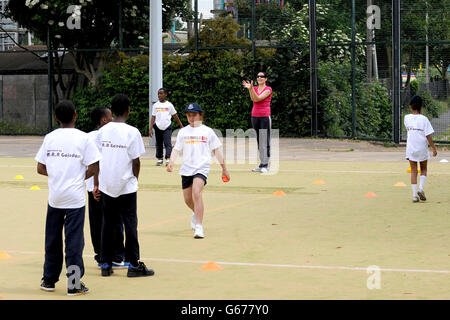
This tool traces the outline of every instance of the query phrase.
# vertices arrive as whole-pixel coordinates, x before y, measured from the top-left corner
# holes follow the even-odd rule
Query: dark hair
[[[262,73],[266,79],[267,78],[269,77],[267,75],[266,72],[260,71],[256,74]]]
[[[75,115],[76,111],[75,107],[71,101],[67,100],[63,100],[57,104],[55,110],[55,115],[58,120],[59,121],[64,124],[70,123]]]
[[[160,88],[159,90],[158,88],[158,91],[162,91],[167,95],[168,95],[168,91],[164,88]]]
[[[111,111],[117,116],[121,116],[127,111],[130,106],[130,101],[127,95],[123,94],[116,94],[113,98],[111,102]]]
[[[423,101],[421,97],[417,95],[411,98],[410,105],[412,109],[416,111],[420,111],[422,109],[423,105]]]
[[[96,106],[91,112],[91,119],[95,125],[99,125],[102,118],[107,116],[106,113],[106,111],[107,107],[103,106]]]

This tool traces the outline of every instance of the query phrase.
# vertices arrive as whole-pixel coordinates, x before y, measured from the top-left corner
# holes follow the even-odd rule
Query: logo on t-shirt
[[[102,141],[102,147],[108,148],[119,149],[127,149],[127,147],[126,145],[114,144],[110,141]]]
[[[207,143],[207,137],[205,136],[185,136],[183,137],[185,144],[192,144],[203,143]]]
[[[406,131],[422,131],[423,133],[424,130],[419,128],[409,127],[405,128],[408,130]]]
[[[47,150],[47,154],[46,152],[47,157],[52,157],[69,158],[81,158],[81,155],[73,153],[64,153],[63,150]]]
[[[169,108],[156,108],[156,112],[158,113],[159,112],[169,112]]]

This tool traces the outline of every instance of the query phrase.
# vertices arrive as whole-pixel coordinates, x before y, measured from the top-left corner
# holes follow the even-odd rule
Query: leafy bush
[[[326,136],[335,137],[352,137],[352,97],[351,74],[351,67],[349,63],[338,64],[329,62],[320,65],[319,70],[319,128],[320,132]],[[387,89],[377,82],[370,83],[366,83],[362,80],[364,71],[358,70],[357,75],[356,98],[356,132],[358,137],[367,137],[390,138],[392,134],[392,107],[388,96]]]

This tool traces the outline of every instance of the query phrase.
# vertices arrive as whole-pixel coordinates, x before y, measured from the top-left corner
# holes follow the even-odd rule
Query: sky
[[[210,18],[214,15],[210,13],[210,10],[212,10],[214,6],[214,0],[198,0],[198,4],[199,12],[203,13],[203,17],[206,18]],[[193,7],[194,9],[194,4]]]

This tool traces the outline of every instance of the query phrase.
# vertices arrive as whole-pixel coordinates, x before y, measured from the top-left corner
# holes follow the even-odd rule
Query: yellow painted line
[[[216,208],[209,211],[205,212],[205,214],[209,214],[227,209],[236,207],[244,204],[275,197],[272,195],[266,195],[266,196],[254,198],[252,199],[238,202],[228,205]],[[185,215],[181,216],[179,216],[152,224],[145,225],[138,228],[138,231],[152,227],[159,226],[168,223],[174,222],[185,219],[188,217]]]

